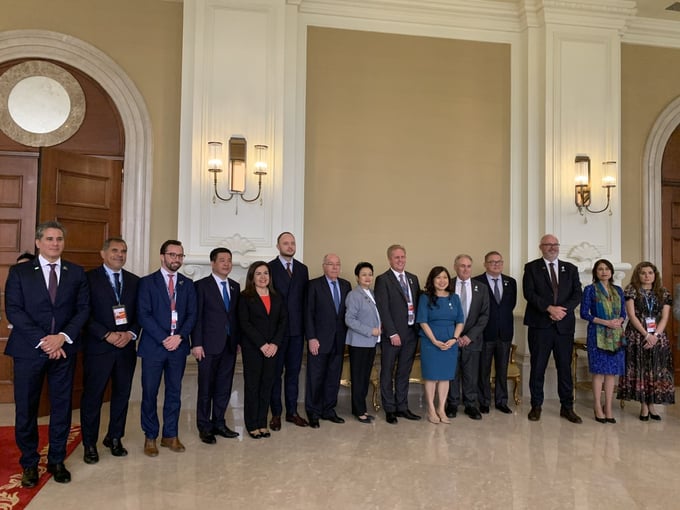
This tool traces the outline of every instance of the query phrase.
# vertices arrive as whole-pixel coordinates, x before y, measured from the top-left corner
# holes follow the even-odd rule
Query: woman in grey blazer
[[[348,328],[346,339],[346,343],[349,347],[352,413],[361,423],[369,423],[375,418],[366,413],[366,400],[371,372],[376,351],[376,345],[380,338],[381,331],[379,314],[376,307],[374,295],[370,288],[373,278],[373,266],[367,262],[360,262],[355,268],[358,285],[347,296],[345,322]]]

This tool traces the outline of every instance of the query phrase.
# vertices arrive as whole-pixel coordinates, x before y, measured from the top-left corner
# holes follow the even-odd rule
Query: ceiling
[[[660,19],[680,22],[680,11],[670,11],[666,10],[667,7],[675,3],[680,3],[680,0],[637,0],[637,17]],[[519,0],[500,0],[512,3],[517,3]]]

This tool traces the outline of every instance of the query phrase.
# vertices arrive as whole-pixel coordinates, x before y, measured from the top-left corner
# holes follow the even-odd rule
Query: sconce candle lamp
[[[611,198],[611,189],[616,187],[616,177],[615,173],[616,161],[607,161],[603,162],[604,172],[602,179],[602,186],[606,191],[606,204],[601,210],[594,210],[590,209],[591,201],[591,175],[590,158],[586,155],[577,155],[575,159],[576,174],[575,181],[575,204],[580,214],[584,216],[584,210],[594,214],[602,213],[609,209]]]

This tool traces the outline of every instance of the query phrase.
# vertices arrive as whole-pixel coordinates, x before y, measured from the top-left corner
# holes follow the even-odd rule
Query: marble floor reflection
[[[559,418],[559,401],[547,400],[540,423],[527,421],[528,403],[521,404],[511,416],[493,410],[480,421],[473,421],[462,413],[449,425],[399,420],[397,426],[386,424],[382,412],[371,426],[351,419],[348,389],[341,388],[338,413],[348,421],[338,425],[322,421],[320,429],[299,428],[287,423],[269,439],[244,438],[242,407],[238,399],[243,385],[239,376],[226,422],[242,435],[237,439],[219,439],[216,445],[201,444],[195,429],[195,374],[186,374],[179,436],[188,449],[179,455],[162,448],[158,457],[149,459],[142,454],[143,436],[139,427],[140,397],[137,390],[132,400],[125,444],[130,453],[126,458],[114,458],[99,444],[100,463],[90,466],[82,462],[82,445],[66,460],[74,481],[64,486],[50,480],[30,504],[29,509],[109,510],[132,509],[325,509],[439,509],[462,508],[485,509],[676,509],[680,498],[677,473],[680,462],[680,413],[677,406],[661,408],[662,422],[640,422],[638,404],[616,409],[617,424],[598,424],[593,418],[589,393],[579,393],[575,409],[585,420],[578,426]],[[424,415],[419,386],[413,385],[410,409]],[[13,405],[0,404],[0,425],[13,423]],[[4,456],[2,462],[17,462]]]

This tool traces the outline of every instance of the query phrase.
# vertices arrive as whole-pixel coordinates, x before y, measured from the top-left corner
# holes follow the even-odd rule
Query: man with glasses
[[[174,452],[183,452],[185,448],[178,438],[178,424],[180,409],[181,384],[190,347],[190,334],[195,324],[197,315],[197,298],[192,280],[177,272],[182,265],[184,254],[181,242],[169,239],[163,243],[160,249],[161,269],[141,279],[138,288],[138,319],[143,330],[137,354],[142,358],[142,389],[141,422],[145,437],[144,454],[153,458],[158,455],[156,440],[160,430],[157,412],[157,397],[162,376],[164,378],[165,392],[163,411],[163,432],[160,445]]]
[[[515,279],[502,273],[503,269],[503,257],[498,251],[490,251],[485,255],[484,264],[486,271],[472,279],[487,285],[489,294],[489,314],[488,321],[483,334],[483,343],[480,364],[479,391],[478,395],[481,413],[488,413],[492,402],[490,378],[492,362],[495,366],[495,380],[494,403],[497,410],[507,414],[513,413],[508,406],[507,372],[514,331],[513,311],[516,305],[517,295],[517,285]]]
[[[575,308],[580,304],[582,291],[577,268],[573,264],[559,260],[559,241],[554,235],[546,234],[541,239],[539,247],[543,256],[526,264],[523,279],[523,291],[527,304],[523,323],[528,326],[528,341],[530,353],[530,376],[531,410],[527,416],[530,421],[540,421],[544,396],[545,371],[552,352],[557,369],[558,391],[561,407],[560,415],[573,423],[582,423],[581,418],[573,411],[573,384],[571,368],[575,326]]]

